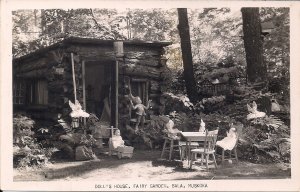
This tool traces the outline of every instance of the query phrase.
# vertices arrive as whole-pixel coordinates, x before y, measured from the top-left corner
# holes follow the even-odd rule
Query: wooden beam
[[[73,53],[71,53],[71,57],[72,67],[72,75],[73,79],[74,93],[74,97],[75,101],[74,102],[77,100],[76,91],[77,93],[76,89],[76,85],[75,72],[74,57]]]
[[[86,112],[86,88],[85,75],[86,77],[85,72],[85,62],[83,59],[82,64],[82,80],[83,96],[83,107]],[[86,127],[86,118],[84,118],[84,124]]]
[[[113,70],[113,74],[112,91],[111,98],[112,96],[111,103],[111,121],[112,125],[116,128],[118,128],[118,122],[119,118],[118,113],[118,97],[119,79],[119,61],[123,59],[124,55],[124,51],[123,42],[121,41],[116,41],[115,43],[114,41],[114,45],[115,59],[116,57],[115,64]]]

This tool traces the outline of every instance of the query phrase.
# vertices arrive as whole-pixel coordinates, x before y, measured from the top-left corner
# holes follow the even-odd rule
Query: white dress
[[[225,150],[232,150],[236,144],[238,138],[236,133],[236,129],[235,128],[231,128],[227,134],[227,138],[226,136],[225,138],[221,140],[216,142],[216,145],[221,147]]]

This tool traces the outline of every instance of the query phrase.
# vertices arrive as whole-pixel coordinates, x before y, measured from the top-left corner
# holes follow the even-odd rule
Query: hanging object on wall
[[[117,58],[119,57],[123,57],[124,55],[123,41],[117,41],[115,42],[114,43],[114,48],[115,54]]]

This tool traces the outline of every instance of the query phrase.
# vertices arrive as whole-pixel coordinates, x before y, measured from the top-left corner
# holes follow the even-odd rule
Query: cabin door
[[[85,79],[86,101],[86,111],[90,113],[94,113],[101,121],[106,122],[110,124],[111,119],[110,114],[111,105],[110,104],[112,81],[112,64],[114,63],[97,61],[98,62],[85,62]]]

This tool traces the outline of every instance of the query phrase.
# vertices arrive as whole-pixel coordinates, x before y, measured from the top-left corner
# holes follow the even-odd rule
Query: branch
[[[106,26],[101,26],[97,21],[95,17],[92,9],[90,9],[90,14],[91,12],[92,19],[97,27],[100,31],[105,31],[102,29]],[[107,30],[109,30],[108,28]]]

